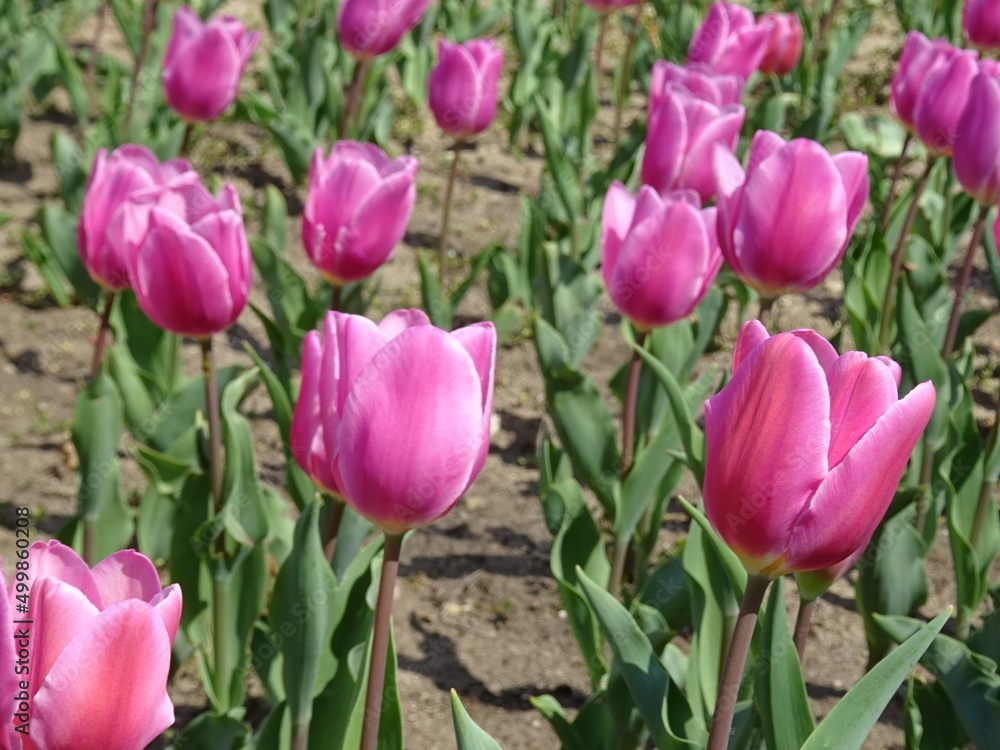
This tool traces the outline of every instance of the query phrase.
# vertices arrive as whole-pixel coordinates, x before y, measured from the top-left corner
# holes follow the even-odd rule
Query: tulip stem
[[[601,14],[599,24],[599,34],[595,54],[594,80],[598,106],[600,105],[602,65],[602,60],[606,37],[608,22],[608,14]]]
[[[398,570],[403,535],[385,533],[383,553],[383,561],[376,607],[371,656],[360,750],[376,750],[378,742],[378,733],[381,716],[389,634],[391,626],[391,615],[395,582]]]
[[[105,303],[100,320],[99,329],[95,340],[93,354],[89,374],[89,379],[93,380],[99,373],[103,358],[107,333],[115,295],[115,291],[107,291],[105,297]]]
[[[189,121],[185,121],[185,127],[179,151],[179,156],[185,158],[189,158],[190,154],[189,153],[193,129],[193,123]]]
[[[840,3],[840,0],[832,0],[831,6],[828,12],[824,17],[822,21],[819,33],[813,40],[813,48],[811,53],[810,70],[815,69],[819,58],[820,52],[829,34],[833,19]]]
[[[90,84],[94,83],[93,78],[95,73],[97,60],[99,56],[100,43],[103,35],[105,26],[109,0],[103,0],[98,10],[94,37],[91,46],[91,54],[86,71],[86,78]]]
[[[338,131],[338,140],[343,140],[347,137],[350,121],[355,117],[370,63],[370,58],[362,58],[356,61],[352,75],[348,96],[343,115]]]
[[[727,750],[737,698],[745,664],[760,607],[771,580],[763,576],[749,575],[724,666],[707,746],[707,750]]]
[[[323,542],[323,548],[328,561],[332,562],[336,546],[336,541],[344,513],[345,509],[345,501],[341,498],[332,496],[328,523]]]
[[[795,645],[799,660],[800,666],[804,668],[804,663],[805,652],[810,631],[812,617],[816,602],[816,599],[806,600],[800,598],[800,604],[796,621],[793,641]]]
[[[631,78],[629,74],[634,47],[638,32],[644,3],[640,2],[636,6],[635,14],[632,20],[632,24],[623,58],[622,74],[619,83],[615,106],[615,117],[613,133],[614,144],[617,148],[620,135],[621,122],[626,98],[630,92]]]
[[[454,154],[450,169],[444,198],[442,224],[439,241],[438,256],[438,277],[443,293],[445,285],[447,245],[451,205],[454,186],[456,179],[460,157],[462,143],[462,139],[457,139],[453,145]]]
[[[329,310],[336,312],[342,312],[342,297],[343,287],[338,284],[331,284],[331,296]]]
[[[211,489],[212,493],[214,513],[218,516],[222,510],[223,471],[222,452],[222,439],[220,425],[218,389],[211,337],[200,339],[202,355],[202,366],[205,384],[207,417],[209,426],[210,464]],[[222,552],[224,534],[220,533],[217,539],[217,551]]]
[[[943,359],[947,363],[953,352],[956,340],[964,299],[970,279],[976,252],[981,242],[988,211],[988,207],[980,206],[977,220],[973,230],[973,235],[967,250],[965,261],[955,291],[955,297],[941,353]]]
[[[880,229],[884,235],[890,219],[891,209],[895,199],[895,193],[898,182],[904,166],[909,146],[912,140],[912,133],[907,132],[900,154],[894,166],[889,189],[880,224]]]
[[[900,234],[895,248],[891,257],[891,264],[890,273],[883,299],[879,336],[879,346],[881,351],[887,351],[889,328],[892,317],[893,300],[895,289],[901,270],[907,240],[918,210],[920,198],[929,180],[931,172],[936,160],[932,157],[928,162],[914,190],[913,196]]]
[[[159,0],[147,0],[144,11],[144,18],[141,42],[132,73],[127,105],[123,123],[123,130],[127,138],[138,85],[138,79],[148,53],[150,38],[155,24],[156,12]]]
[[[216,570],[212,574],[212,666],[214,670],[214,686],[219,707],[228,707],[230,702],[230,687],[235,667],[229,663],[230,652],[228,646],[231,628],[230,621],[231,612],[230,595],[231,580],[220,575],[220,571]]]
[[[758,317],[759,322],[767,329],[771,315],[771,312],[776,299],[772,297],[765,297],[760,297]]]

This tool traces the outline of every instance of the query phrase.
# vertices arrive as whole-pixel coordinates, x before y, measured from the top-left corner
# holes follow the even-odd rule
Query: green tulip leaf
[[[456,737],[458,750],[501,750],[499,744],[493,739],[473,721],[462,704],[456,691],[451,689],[451,704]]]

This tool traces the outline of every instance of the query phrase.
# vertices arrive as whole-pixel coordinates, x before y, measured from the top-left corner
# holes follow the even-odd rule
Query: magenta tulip
[[[714,529],[737,554],[750,573],[774,578],[789,572],[816,570],[839,564],[865,545],[889,506],[913,448],[929,420],[936,399],[933,384],[925,381],[900,400],[897,388],[898,371],[883,358],[870,358],[859,351],[840,355],[820,336],[809,329],[769,336],[758,320],[743,325],[734,353],[733,376],[724,389],[706,402],[706,465],[704,491],[704,510]]]
[[[216,200],[193,174],[191,179],[183,181],[179,178],[169,185],[145,190],[133,195],[125,205],[123,227],[130,282],[141,308],[156,325],[175,333],[204,339],[229,327],[245,307],[252,281],[251,258],[243,224],[240,201],[235,188],[227,183]]]
[[[416,157],[402,156],[392,160],[375,145],[341,140],[335,144],[327,160],[317,148],[310,166],[309,188],[303,213],[302,238],[308,256],[323,276],[336,286],[359,280],[369,275],[389,258],[395,246],[403,236],[412,211],[416,195],[414,182],[418,164]]]
[[[718,226],[720,247],[727,264],[744,281],[766,298],[809,289],[819,283],[840,261],[860,216],[868,196],[867,156],[849,151],[832,156],[817,142],[798,138],[787,143],[776,133],[758,130],[751,143],[748,168],[745,174],[733,154],[720,146],[715,150],[715,171],[718,188]]]
[[[963,27],[965,35],[972,45],[982,50],[994,50],[1000,48],[1000,4],[995,0],[966,0],[963,12]]]
[[[894,116],[908,129],[913,130],[915,109],[928,74],[939,66],[961,53],[946,40],[940,39],[929,40],[918,31],[911,31],[907,35],[899,62],[892,79],[890,91],[890,108]]]
[[[177,583],[162,589],[155,567],[146,557],[129,549],[113,554],[91,570],[72,549],[54,541],[34,543],[29,550],[30,599],[27,613],[13,616],[31,624],[12,623],[11,607],[19,590],[17,577],[10,585],[11,600],[0,596],[0,642],[13,645],[26,638],[29,644],[27,701],[23,716],[12,689],[0,712],[0,746],[13,750],[22,748],[18,727],[28,724],[31,738],[23,744],[36,750],[68,750],[72,748],[101,748],[105,750],[141,750],[174,722],[174,710],[166,691],[172,644],[181,615],[182,595]],[[14,678],[16,648],[0,647],[0,670]]]
[[[758,69],[762,72],[783,76],[795,69],[801,56],[803,40],[803,30],[797,15],[793,13],[766,13],[759,20],[757,25],[768,29],[769,33],[766,51]]]
[[[129,283],[124,244],[120,236],[120,209],[130,195],[146,188],[165,184],[175,177],[192,171],[191,165],[184,159],[176,159],[161,163],[144,145],[126,144],[114,150],[109,156],[106,149],[98,149],[89,177],[78,226],[78,246],[82,261],[95,282],[111,292],[127,288]]]
[[[418,311],[402,311],[386,318],[379,327],[364,317],[333,312],[327,315],[321,347],[312,342],[310,360],[320,356],[318,398],[327,473],[346,501],[359,513],[388,533],[393,535],[434,522],[450,510],[469,487],[484,464],[489,446],[495,361],[496,334],[492,323],[480,323],[449,333],[427,324]]]
[[[635,5],[643,0],[583,0],[584,3],[589,6],[601,15],[605,15],[621,9],[627,7]]]
[[[759,66],[767,50],[770,29],[755,23],[753,14],[748,8],[720,1],[712,5],[706,18],[691,39],[687,59],[687,63],[705,63],[717,74],[736,74],[746,80]]]
[[[710,68],[702,64],[693,63],[682,66],[660,59],[653,66],[650,83],[649,100],[650,113],[658,108],[668,84],[677,84],[685,88],[694,96],[709,102],[718,107],[741,103],[744,82],[739,76],[730,74],[718,75],[713,73]]]
[[[163,68],[163,82],[165,97],[171,108],[187,121],[212,121],[224,112],[235,99],[243,72],[260,38],[259,32],[247,32],[242,23],[232,16],[217,16],[205,25],[192,8],[184,6],[175,11],[173,31],[166,50]]]
[[[342,46],[357,58],[368,58],[383,54],[396,46],[404,33],[414,27],[419,21],[431,0],[343,0],[338,15],[338,34]]]
[[[970,87],[968,99],[956,130],[953,163],[956,176],[961,185],[984,207],[990,207],[1000,202],[1000,81],[984,72],[976,76]]]
[[[641,330],[667,325],[685,317],[696,307],[712,284],[722,262],[716,234],[715,208],[701,209],[697,195],[692,191],[672,193],[662,197],[649,186],[642,186],[636,199],[616,180],[607,192],[602,215],[602,273],[609,293],[617,308]]]
[[[977,56],[973,51],[957,51],[928,72],[914,108],[914,131],[932,156],[950,156],[953,152],[955,134],[960,116],[967,100],[971,83],[979,71]]]
[[[695,96],[678,84],[668,83],[650,101],[646,143],[641,170],[642,182],[653,187],[662,194],[679,189],[691,189],[697,192],[702,202],[707,202],[715,196],[715,185],[712,167],[713,148],[718,143],[730,150],[735,148],[745,115],[745,109],[739,105],[727,105],[721,108]]]
[[[495,117],[497,105],[497,87],[505,56],[492,39],[471,40],[461,44],[454,44],[443,39],[439,41],[438,64],[431,72],[428,81],[428,103],[438,125],[446,132],[459,138],[463,138],[479,133],[489,127]]]

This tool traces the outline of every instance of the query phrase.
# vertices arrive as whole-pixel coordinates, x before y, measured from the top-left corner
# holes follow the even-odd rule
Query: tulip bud
[[[338,33],[341,45],[357,58],[368,58],[383,54],[396,46],[404,33],[414,27],[419,21],[429,4],[430,0],[343,0],[338,15]]]
[[[941,64],[959,54],[959,51],[944,39],[929,40],[918,31],[910,31],[907,36],[897,68],[892,79],[890,91],[890,108],[893,114],[903,125],[912,131],[914,124],[914,112],[927,75]]]
[[[759,66],[761,72],[783,76],[794,70],[801,56],[803,40],[803,31],[798,16],[794,13],[767,13],[760,18],[758,25],[770,30],[765,54]]]
[[[955,133],[959,118],[965,106],[972,80],[979,71],[976,54],[971,51],[958,51],[928,72],[920,91],[914,111],[914,131],[932,156],[950,156],[953,152]]]
[[[752,574],[775,578],[787,572],[820,570],[840,563],[866,545],[893,497],[912,450],[930,418],[936,395],[931,382],[921,383],[900,400],[898,396],[897,371],[885,358],[871,358],[858,351],[839,356],[828,342],[813,331],[802,330],[770,336],[755,319],[742,327],[734,355],[732,380],[705,404],[706,456],[704,503],[707,519]]]
[[[676,189],[691,189],[697,192],[702,202],[707,202],[716,194],[712,167],[712,151],[717,142],[730,150],[735,148],[745,115],[745,109],[739,105],[718,106],[696,97],[678,84],[668,83],[650,102],[646,144],[641,170],[642,182],[653,187],[662,194]]]
[[[868,197],[867,156],[850,151],[831,156],[819,143],[806,139],[796,139],[787,143],[776,133],[758,130],[751,143],[748,168],[745,174],[733,154],[720,146],[715,149],[719,241],[724,258],[735,274],[765,297],[773,298],[787,293],[807,290],[820,282],[840,262]]]
[[[163,64],[163,82],[165,97],[171,108],[187,121],[211,121],[218,117],[235,100],[242,74],[260,38],[259,32],[247,32],[242,24],[232,16],[217,16],[205,25],[192,9],[185,6],[175,11],[173,32],[168,44]]]
[[[650,112],[657,110],[669,83],[677,84],[688,90],[695,97],[709,102],[718,107],[734,104],[739,104],[743,93],[743,81],[739,76],[730,74],[716,75],[704,64],[692,63],[681,66],[660,59],[654,64],[650,80],[649,103]]]
[[[323,276],[337,287],[368,276],[389,258],[395,246],[403,236],[415,201],[414,181],[418,163],[415,157],[405,155],[391,161],[376,145],[347,141],[337,142],[325,162],[321,151],[317,149],[310,164],[309,187],[303,214],[302,239],[308,256]]]
[[[124,208],[124,233],[130,281],[140,307],[157,326],[181,335],[204,338],[229,328],[245,307],[252,281],[251,258],[242,219],[242,209],[235,188],[227,183],[215,200],[193,174],[193,179],[145,190],[132,196]]]
[[[355,510],[390,535],[429,524],[446,514],[466,491],[483,466],[488,450],[493,397],[496,337],[492,323],[480,323],[449,333],[424,323],[417,311],[400,311],[377,327],[364,317],[332,312],[327,315],[321,348],[319,398],[325,456],[340,493]]]
[[[620,9],[634,5],[643,0],[583,0],[585,4],[589,6],[601,15],[605,15]]]
[[[1000,82],[993,76],[981,71],[972,82],[967,102],[956,129],[953,164],[956,177],[964,189],[968,192],[983,206],[988,208],[1000,202]]]
[[[94,281],[106,289],[113,291],[128,288],[129,284],[124,242],[120,236],[120,209],[129,196],[143,189],[166,183],[175,177],[192,171],[190,163],[183,159],[170,160],[162,164],[146,147],[134,144],[124,144],[109,154],[102,148],[97,152],[89,177],[78,226],[78,248],[83,262]]]
[[[162,589],[155,567],[146,557],[130,549],[109,556],[91,570],[72,549],[56,541],[34,543],[28,551],[31,594],[27,614],[15,615],[21,621],[13,624],[8,597],[0,597],[0,639],[11,645],[21,638],[29,643],[25,675],[29,675],[26,703],[31,706],[30,733],[32,748],[103,748],[125,750],[145,747],[174,723],[174,710],[166,689],[172,645],[180,619],[183,597],[177,583]],[[0,651],[0,667],[7,675],[15,675],[15,650],[9,646]],[[21,748],[20,740],[4,747]]]
[[[495,116],[497,105],[497,86],[503,63],[503,52],[497,48],[493,39],[471,40],[461,44],[454,44],[442,39],[439,44],[438,63],[428,78],[429,106],[438,124],[445,132],[460,138],[471,136],[488,128]]]
[[[692,191],[672,193],[662,197],[649,186],[641,186],[637,199],[632,197],[620,182],[615,181],[608,191],[602,215],[602,273],[609,293],[617,308],[641,330],[667,325],[685,317],[697,306],[715,278],[722,260],[717,241],[715,208],[701,209],[697,195]]]
[[[766,52],[770,33],[768,28],[756,25],[752,12],[748,8],[720,1],[713,4],[701,26],[696,31],[690,42],[687,59],[687,63],[705,63],[717,74],[735,74],[746,80],[759,66]]]
[[[966,37],[972,45],[982,50],[994,50],[1000,48],[1000,5],[994,0],[966,0],[963,12],[963,29]]]

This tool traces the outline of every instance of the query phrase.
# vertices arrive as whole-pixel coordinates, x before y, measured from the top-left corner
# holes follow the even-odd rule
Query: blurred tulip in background
[[[488,128],[495,118],[497,106],[497,89],[504,58],[503,53],[492,39],[474,39],[458,45],[443,39],[439,41],[437,66],[431,71],[428,81],[428,103],[437,123],[446,132],[461,139],[481,132]]]
[[[430,0],[344,0],[340,7],[338,15],[338,33],[341,45],[357,58],[368,58],[383,54],[396,46],[403,35],[417,24],[430,3]]]
[[[717,74],[736,74],[746,80],[759,66],[767,51],[771,29],[756,24],[752,11],[742,6],[720,1],[711,6],[705,19],[696,31],[690,42],[687,58],[688,63],[705,63]]]
[[[757,25],[769,29],[768,42],[764,56],[759,66],[761,72],[783,76],[795,69],[801,56],[803,41],[803,30],[797,15],[793,13],[766,13],[759,20]]]

